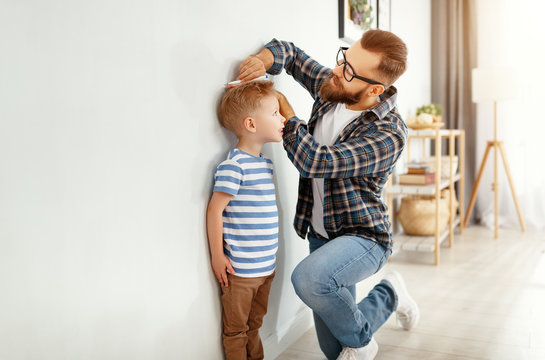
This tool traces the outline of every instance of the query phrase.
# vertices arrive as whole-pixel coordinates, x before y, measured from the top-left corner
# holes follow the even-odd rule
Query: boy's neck
[[[260,157],[261,151],[263,144],[252,141],[249,139],[245,137],[240,137],[238,142],[236,146],[239,149],[247,153],[256,157]]]

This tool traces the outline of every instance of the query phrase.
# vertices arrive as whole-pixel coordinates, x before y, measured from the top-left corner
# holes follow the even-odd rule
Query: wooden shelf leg
[[[435,178],[435,234],[435,265],[439,265],[440,244],[439,241],[440,236],[439,221],[439,210],[440,194],[441,172],[441,158],[442,154],[441,149],[441,141],[440,130],[438,129],[436,130],[435,145],[435,155],[436,159]]]
[[[450,131],[449,140],[449,158],[450,162],[449,171],[449,224],[449,247],[453,247],[454,231],[454,222],[456,214],[455,213],[454,201],[455,197],[454,190],[454,164],[455,140],[454,135],[452,131]]]
[[[464,223],[465,197],[465,131],[461,130],[459,146],[459,171],[460,175],[459,188],[459,192],[458,196],[459,200],[460,228],[460,233],[462,234],[465,227]]]

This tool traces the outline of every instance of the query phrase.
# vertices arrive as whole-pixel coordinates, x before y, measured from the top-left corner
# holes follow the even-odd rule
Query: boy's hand
[[[221,286],[228,286],[227,270],[231,274],[235,274],[235,272],[231,265],[229,258],[223,253],[215,256],[212,256],[211,263],[214,273]]]
[[[289,103],[286,97],[280,92],[276,90],[276,96],[279,103],[279,109],[282,116],[286,119],[285,122],[286,122],[290,119],[295,116],[293,109]]]

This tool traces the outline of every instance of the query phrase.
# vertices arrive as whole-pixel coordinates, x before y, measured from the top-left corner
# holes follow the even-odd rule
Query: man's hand
[[[268,49],[264,48],[256,55],[252,55],[246,58],[240,66],[239,69],[239,75],[237,79],[243,81],[248,81],[264,75],[269,68],[274,64],[274,56],[272,52]]]
[[[295,114],[293,110],[286,97],[280,92],[276,90],[276,96],[278,100],[279,104],[279,109],[281,114],[285,119],[285,123],[290,119],[295,116]]]
[[[221,286],[228,286],[227,271],[231,274],[235,274],[235,272],[231,265],[228,257],[224,253],[220,253],[222,254],[213,255],[211,261],[212,268],[215,275]]]
[[[239,75],[237,79],[243,81],[248,81],[264,75],[265,75],[266,71],[263,61],[256,56],[252,55],[246,58],[239,68]]]

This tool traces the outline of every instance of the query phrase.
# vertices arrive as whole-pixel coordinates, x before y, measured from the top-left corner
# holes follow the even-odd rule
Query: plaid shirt
[[[275,62],[268,72],[272,74],[279,74],[283,68],[308,91],[315,101],[308,124],[294,116],[286,124],[283,138],[284,146],[289,158],[300,173],[299,192],[294,225],[296,232],[300,237],[305,238],[310,225],[313,201],[311,178],[324,178],[324,226],[330,239],[345,235],[359,235],[379,242],[384,248],[391,248],[392,244],[391,226],[386,205],[382,199],[382,190],[404,147],[407,137],[407,128],[397,111],[396,103],[397,89],[391,85],[380,97],[381,102],[367,110],[343,129],[332,146],[319,145],[312,135],[317,121],[336,105],[321,98],[319,92],[321,83],[332,70],[319,64],[292,43],[274,39],[265,46],[274,54]]]

